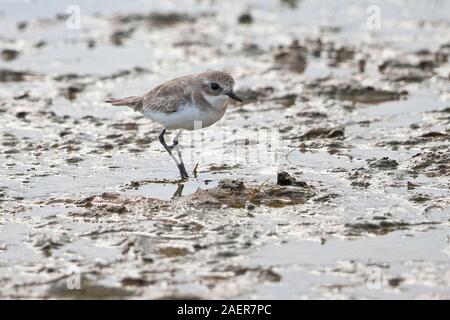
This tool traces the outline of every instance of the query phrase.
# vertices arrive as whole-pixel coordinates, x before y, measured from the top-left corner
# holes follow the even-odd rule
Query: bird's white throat
[[[203,96],[208,103],[215,109],[221,109],[226,105],[224,104],[228,101],[229,97],[225,95],[219,95],[215,96],[206,94],[208,93],[202,92]]]

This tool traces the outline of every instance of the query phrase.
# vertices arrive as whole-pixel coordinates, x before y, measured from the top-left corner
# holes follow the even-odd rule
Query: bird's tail
[[[142,97],[140,96],[132,96],[128,97],[119,99],[112,99],[112,98],[105,100],[105,102],[110,103],[115,106],[128,106],[133,108],[136,110],[140,110],[142,106]]]

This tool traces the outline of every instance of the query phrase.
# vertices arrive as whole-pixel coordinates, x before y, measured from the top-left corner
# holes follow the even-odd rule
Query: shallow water
[[[12,60],[0,59],[0,69],[30,72],[22,81],[0,81],[0,297],[5,298],[165,298],[188,297],[213,298],[374,298],[379,299],[450,298],[449,245],[450,67],[448,60],[450,38],[449,1],[414,2],[400,1],[375,1],[381,11],[381,30],[369,30],[366,25],[368,2],[337,1],[201,1],[178,1],[76,2],[81,11],[81,29],[68,29],[63,15],[71,1],[4,2],[0,9],[0,50],[15,49],[20,54]],[[198,175],[185,182],[178,181],[178,171],[156,139],[160,128],[130,109],[103,104],[104,98],[142,94],[163,81],[184,74],[225,67],[236,78],[236,90],[247,100],[245,104],[232,104],[221,122],[198,133],[185,133],[181,140],[186,164],[190,173],[198,162]],[[276,184],[278,171],[285,171],[304,186],[284,188]],[[219,182],[224,179],[243,180],[246,189],[226,193]],[[291,61],[304,49],[306,53],[305,72],[297,72]],[[239,15],[249,11],[252,23],[238,24]],[[80,282],[80,290],[72,290],[67,284],[74,279]],[[116,31],[126,32],[118,46]],[[231,198],[217,199],[217,190]],[[131,14],[160,14],[137,18]],[[362,73],[358,66],[361,60],[366,62]],[[290,42],[297,38],[302,50]],[[16,24],[26,21],[23,31]]]

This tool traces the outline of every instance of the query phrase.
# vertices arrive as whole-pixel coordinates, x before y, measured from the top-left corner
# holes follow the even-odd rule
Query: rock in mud
[[[287,94],[275,97],[268,99],[268,101],[272,101],[285,107],[286,108],[290,107],[294,105],[298,97],[298,95],[294,93],[289,93]]]
[[[409,200],[416,203],[423,203],[431,200],[432,199],[429,195],[421,193],[419,193],[410,197]]]
[[[70,81],[84,78],[86,77],[85,75],[81,75],[74,73],[64,73],[66,74],[62,74],[54,76],[53,79],[56,81]]]
[[[434,74],[433,69],[435,66],[432,61],[422,61],[416,64],[404,62],[393,60],[387,60],[377,68],[381,73],[385,75],[387,80],[395,82],[421,82],[429,78]]]
[[[20,119],[25,119],[28,114],[28,112],[23,111],[19,111],[21,112],[16,113],[16,117]]]
[[[274,88],[269,86],[270,87],[264,87],[252,89],[251,88],[245,89],[239,89],[238,88],[237,93],[244,101],[243,103],[240,103],[240,105],[252,103],[266,100],[269,96],[273,94],[275,90]]]
[[[147,69],[142,67],[137,66],[133,67],[133,68],[125,70],[120,70],[109,75],[103,76],[100,77],[99,80],[112,80],[128,76],[136,76],[150,72],[151,71]]]
[[[82,84],[73,84],[71,85],[70,85],[66,88],[62,90],[62,95],[66,97],[69,100],[74,100],[77,98],[78,94],[85,90],[86,85]]]
[[[413,190],[420,186],[419,184],[413,183],[409,181],[407,183],[407,190]]]
[[[397,82],[401,81],[406,82],[421,82],[432,77],[432,76],[436,74],[435,69],[441,65],[447,63],[448,59],[448,54],[440,51],[432,52],[428,50],[422,50],[413,54],[409,54],[384,61],[378,68],[379,71],[386,76],[387,80]]]
[[[242,47],[242,52],[247,56],[256,56],[261,55],[265,53],[265,51],[256,44],[254,43],[249,42],[245,42]]]
[[[209,171],[212,172],[220,172],[232,170],[237,169],[241,167],[239,164],[233,165],[229,165],[225,163],[226,164],[217,165],[213,165],[208,168]]]
[[[3,49],[0,54],[3,60],[6,61],[10,61],[16,59],[20,54],[21,53],[17,50],[13,49]]]
[[[130,27],[132,28],[118,30],[114,31],[110,36],[110,39],[111,43],[117,46],[122,46],[125,40],[130,39],[134,33],[135,29],[134,27]]]
[[[187,14],[171,13],[166,14],[164,13],[153,13],[147,16],[143,19],[149,24],[155,26],[161,26],[163,27],[172,26],[176,24],[185,23],[192,23],[196,21],[196,17]]]
[[[224,189],[232,190],[236,191],[240,191],[245,189],[245,187],[243,181],[239,180],[236,180],[226,179],[224,180],[220,180],[219,183],[219,188]]]
[[[444,137],[448,139],[449,137],[449,135],[447,133],[434,131],[430,131],[430,132],[425,133],[420,136],[422,138],[436,138],[441,139],[439,138],[444,138]]]
[[[288,173],[284,171],[281,171],[277,173],[277,184],[281,186],[294,186],[307,187],[307,185],[306,183],[302,181],[298,181]]]
[[[379,142],[375,145],[382,146],[389,145],[395,147],[401,145],[405,146],[408,148],[417,145],[421,145],[432,142],[445,142],[450,141],[450,131],[430,131],[418,136],[414,137],[410,137],[409,139],[402,141],[397,141],[397,140],[386,142]],[[421,127],[417,127],[413,124],[411,129],[418,129]]]
[[[299,73],[303,73],[306,67],[307,63],[307,49],[304,47],[299,45],[298,41],[294,40],[289,47],[282,47],[277,50],[274,55],[275,64],[279,67],[283,68]]]
[[[8,69],[0,69],[0,82],[16,82],[25,81],[27,76],[31,76],[32,74],[28,72],[22,71],[16,71]]]
[[[304,111],[296,114],[296,116],[301,117],[311,118],[315,119],[320,118],[326,118],[329,116],[325,113],[316,111]]]
[[[83,161],[83,158],[79,157],[70,157],[72,158],[67,158],[66,161],[68,164],[75,164],[80,162]]]
[[[435,51],[431,51],[427,49],[421,50],[411,54],[406,54],[390,59],[384,61],[377,69],[381,72],[388,72],[397,69],[413,69],[427,71],[432,71],[439,66],[448,62],[450,52],[446,49],[445,45],[442,45],[439,50]]]
[[[34,44],[35,49],[36,48],[38,48],[38,49],[43,47],[47,45],[47,42],[43,41],[44,40],[40,40],[38,41]]]
[[[320,38],[315,39],[307,39],[304,41],[304,45],[307,49],[308,53],[317,58],[322,58],[327,60],[328,65],[332,67],[336,67],[344,63],[349,62],[353,62],[356,58],[357,53],[356,48],[347,45],[341,44],[336,43],[331,41],[324,41]],[[325,32],[335,33],[340,31],[339,28],[333,27],[325,27],[321,29]]]
[[[274,282],[279,282],[282,278],[282,276],[270,268],[266,268],[258,267],[253,268],[238,266],[234,266],[233,265],[226,267],[225,271],[234,273],[235,276],[241,276],[246,274],[255,273],[261,281]]]
[[[159,249],[159,253],[164,256],[169,257],[174,257],[183,256],[189,253],[189,251],[187,248],[179,247],[165,247]]]
[[[398,100],[408,94],[404,91],[400,92],[372,87],[373,86],[363,86],[355,82],[345,83],[325,83],[321,80],[310,83],[306,87],[306,89],[311,91],[316,94],[332,99],[345,101],[349,101],[354,103],[371,104],[376,104],[384,102]]]
[[[44,255],[48,257],[52,254],[52,250],[56,249],[69,242],[69,238],[65,235],[64,234],[60,235],[38,234],[40,235],[34,235],[33,237],[34,241],[33,242],[33,246],[41,250]]]
[[[344,138],[344,128],[340,127],[334,128],[328,128],[318,127],[320,128],[315,128],[311,129],[304,134],[298,137],[298,139],[303,140],[321,139],[326,138],[336,139],[340,139]]]
[[[133,212],[147,215],[168,206],[167,202],[157,199],[142,197],[128,197],[115,193],[104,193],[98,196],[91,196],[76,202],[77,206],[87,208],[86,216],[96,216],[107,215],[115,213],[120,214],[122,213]]]
[[[380,159],[370,159],[366,161],[369,163],[369,167],[373,168],[377,168],[383,170],[392,170],[397,169],[397,168],[399,165],[397,161],[393,159],[389,159],[388,157],[384,157]]]
[[[110,127],[117,129],[128,131],[133,130],[131,131],[138,130],[139,127],[137,123],[131,122],[124,122],[122,123],[115,123],[110,125]]]
[[[364,233],[372,233],[378,235],[384,235],[391,232],[399,230],[405,230],[411,227],[418,226],[427,225],[431,225],[438,224],[435,222],[427,222],[411,223],[400,221],[393,221],[384,220],[380,221],[369,222],[353,223],[349,223],[344,226],[349,229],[347,235],[352,236],[358,236]]]
[[[27,28],[28,24],[28,22],[26,21],[20,21],[18,22],[17,22],[16,26],[18,30],[23,31]]]
[[[364,168],[356,168],[349,171],[347,179],[352,182],[349,184],[354,187],[359,187],[366,188],[370,186],[370,180],[372,177],[368,169]]]
[[[432,74],[423,71],[417,70],[409,70],[405,71],[400,71],[387,74],[387,80],[394,82],[414,83],[418,83],[423,81],[432,77]]]
[[[410,161],[409,169],[416,174],[424,174],[430,177],[446,176],[450,176],[450,148],[442,151],[432,151],[418,154],[414,155]]]
[[[300,0],[279,0],[281,4],[288,7],[292,9],[294,9],[298,7],[298,2],[299,4]]]
[[[265,205],[271,207],[282,207],[287,205],[302,204],[312,198],[316,193],[315,188],[308,186],[303,187],[283,186],[276,185],[247,187],[240,181],[236,180],[224,179],[219,182],[219,186],[206,190],[199,190],[188,198],[188,202],[194,203],[198,206],[203,206],[220,207],[224,205],[235,208],[245,208],[248,203],[256,205]]]
[[[343,63],[349,61],[353,61],[354,58],[356,54],[356,50],[353,48],[341,45],[337,46],[333,44],[331,44],[328,48],[325,44],[324,49],[327,54],[327,56],[329,60],[328,65],[332,67],[334,67],[338,66]]]
[[[251,24],[253,22],[253,18],[251,14],[247,12],[241,14],[238,19],[238,23],[241,24]]]
[[[131,14],[119,16],[115,19],[121,23],[125,24],[132,23],[138,23],[145,22],[148,26],[159,27],[167,27],[182,23],[191,23],[196,21],[196,17],[185,14],[173,13],[151,13],[147,14]]]

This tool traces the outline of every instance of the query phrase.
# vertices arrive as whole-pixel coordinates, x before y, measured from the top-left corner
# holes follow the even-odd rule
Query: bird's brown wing
[[[142,110],[138,111],[158,111],[166,113],[175,112],[178,108],[184,104],[193,102],[192,101],[191,80],[189,76],[185,76],[167,82],[155,88],[143,96]]]

